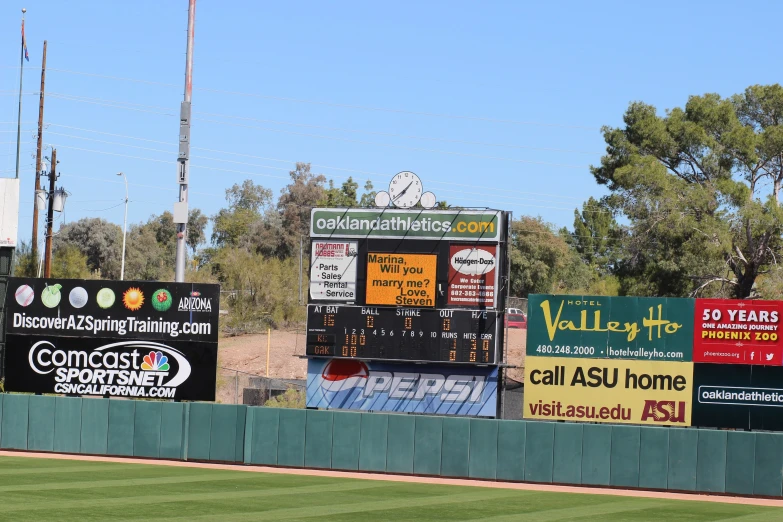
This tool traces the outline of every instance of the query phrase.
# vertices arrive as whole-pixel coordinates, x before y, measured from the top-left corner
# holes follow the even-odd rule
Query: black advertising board
[[[692,426],[778,431],[783,431],[783,366],[732,365],[703,363],[694,363]]]
[[[179,341],[162,342],[138,340],[117,341],[108,339],[17,335],[10,334],[6,337],[9,348],[6,355],[6,389],[10,391],[61,394],[213,401],[215,396],[217,352],[215,343]]]
[[[430,361],[477,364],[496,364],[497,358],[499,315],[496,311],[480,310],[438,310],[423,308],[403,308],[309,305],[306,355],[313,356],[410,361]]]
[[[40,393],[62,393],[78,395],[173,398],[177,400],[214,400],[219,310],[219,285],[160,282],[10,278],[6,298],[6,390]]]
[[[10,278],[6,296],[7,334],[70,336],[80,337],[184,340],[216,343],[218,337],[219,285],[203,284],[122,281]]]

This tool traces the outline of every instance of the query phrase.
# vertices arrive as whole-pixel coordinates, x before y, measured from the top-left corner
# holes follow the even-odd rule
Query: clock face
[[[399,208],[411,208],[420,200],[422,193],[422,185],[418,176],[412,172],[404,171],[394,176],[389,186],[389,194],[393,205]]]

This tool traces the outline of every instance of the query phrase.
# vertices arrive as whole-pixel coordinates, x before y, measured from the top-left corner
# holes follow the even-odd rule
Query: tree
[[[228,204],[228,208],[221,209],[213,218],[214,226],[211,240],[219,247],[226,246],[237,246],[246,240],[253,224],[261,219],[262,213],[269,208],[272,196],[271,190],[255,184],[250,180],[245,180],[241,185],[235,184],[230,188],[226,190],[226,200]]]
[[[194,256],[197,249],[205,240],[205,229],[208,222],[208,217],[202,214],[201,209],[195,208],[189,211],[187,230],[187,235],[186,244],[192,249]]]
[[[51,271],[51,276],[54,278],[85,279],[90,278],[91,274],[87,264],[87,257],[76,245],[68,244],[53,252]]]
[[[132,225],[128,233],[126,249],[125,274],[126,279],[149,280],[172,280],[174,273],[173,266],[175,249],[171,248],[171,240],[161,243],[158,236],[160,221],[158,216],[154,216],[147,224]]]
[[[92,271],[97,271],[100,277],[111,279],[118,279],[120,274],[120,267],[122,244],[122,227],[100,218],[83,218],[78,221],[62,225],[53,239],[53,250],[59,250],[73,244],[78,249],[87,257],[87,266]]]
[[[298,255],[300,239],[309,237],[310,219],[311,211],[324,196],[324,185],[326,178],[322,175],[316,175],[312,173],[310,164],[297,162],[294,170],[289,172],[292,181],[281,192],[277,205],[277,211],[280,217],[279,225],[280,239],[275,252],[277,256],[283,258]],[[270,229],[266,231],[271,235],[276,229],[276,224],[270,218],[265,220]]]
[[[375,198],[377,193],[374,189],[372,182],[369,180],[367,180],[364,186],[364,191],[359,202],[359,206],[363,208],[369,208],[375,206]]]
[[[525,297],[531,293],[564,293],[589,288],[593,277],[590,269],[569,246],[565,239],[553,232],[552,226],[537,218],[524,216],[512,223],[510,237],[511,278],[510,291],[512,296]]]
[[[325,191],[324,197],[319,202],[319,206],[347,208],[356,207],[359,203],[357,197],[358,184],[350,176],[339,188],[335,187],[333,180],[329,180],[328,187]]]
[[[568,238],[570,242],[585,262],[592,266],[602,274],[607,274],[613,269],[616,259],[616,247],[621,235],[621,230],[613,215],[613,210],[606,203],[590,197],[583,205],[582,211],[574,210],[574,229]]]
[[[735,298],[749,297],[756,280],[780,255],[783,214],[776,198],[783,178],[783,128],[781,124],[783,89],[776,86],[752,86],[742,94],[725,100],[716,94],[690,97],[684,108],[676,108],[659,117],[655,107],[639,102],[632,103],[624,115],[624,128],[603,128],[607,149],[600,166],[590,168],[597,182],[607,186],[613,194],[608,200],[630,223],[630,237],[624,246],[623,261],[617,269],[626,293],[666,296],[730,293]],[[765,188],[764,180],[772,181],[772,190]]]
[[[30,243],[21,240],[14,253],[14,276],[19,277],[37,277],[38,271],[38,263],[33,254]]]

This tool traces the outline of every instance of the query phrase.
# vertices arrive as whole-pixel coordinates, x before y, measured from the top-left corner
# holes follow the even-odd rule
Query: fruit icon
[[[44,305],[49,308],[53,308],[57,307],[60,302],[61,298],[61,294],[60,290],[63,286],[59,284],[54,285],[50,286],[47,285],[42,292],[41,296],[41,300]]]
[[[111,307],[115,301],[115,295],[113,291],[109,288],[103,288],[99,290],[96,296],[96,301],[99,307],[103,309],[107,309]]]
[[[126,308],[131,311],[135,311],[139,310],[144,302],[144,297],[143,293],[140,289],[135,287],[130,287],[123,295],[123,303]]]
[[[86,290],[82,287],[74,287],[69,294],[69,301],[71,305],[75,308],[82,308],[87,303],[88,299],[88,295]]]
[[[22,285],[15,291],[15,297],[18,304],[25,307],[31,304],[34,298],[34,292],[32,288],[28,285]]]
[[[151,303],[153,307],[156,311],[163,312],[169,310],[172,304],[173,300],[171,293],[165,289],[159,289],[154,292],[151,299]]]

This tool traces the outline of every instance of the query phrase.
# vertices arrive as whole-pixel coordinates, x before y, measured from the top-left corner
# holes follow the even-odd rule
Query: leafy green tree
[[[189,211],[187,229],[187,235],[186,244],[192,249],[194,256],[198,247],[206,241],[205,230],[208,221],[208,217],[202,213],[200,209],[194,208]]]
[[[308,240],[309,234],[311,210],[324,198],[324,185],[326,178],[322,175],[316,175],[312,173],[310,164],[297,162],[294,170],[289,172],[292,182],[282,189],[277,205],[277,212],[275,216],[270,213],[266,215],[261,228],[257,232],[258,241],[259,251],[267,255],[274,255],[281,258],[298,256],[300,239]]]
[[[87,265],[87,257],[76,245],[68,244],[53,252],[51,271],[51,276],[55,278],[82,279],[87,279],[91,277],[90,271]]]
[[[226,190],[226,199],[228,203],[228,208],[221,209],[213,218],[214,223],[212,236],[212,240],[218,247],[225,246],[237,246],[247,240],[253,224],[261,219],[263,212],[271,205],[272,194],[270,190],[255,184],[250,180],[246,180],[240,185],[236,184]]]
[[[14,269],[13,274],[17,277],[37,277],[38,271],[38,263],[32,251],[30,243],[23,241],[21,241],[15,250],[14,255]]]
[[[328,187],[325,191],[323,199],[319,202],[319,206],[346,208],[350,208],[358,206],[357,194],[358,184],[350,176],[339,188],[335,187],[333,180],[329,180]]]
[[[302,321],[304,317],[304,310],[299,304],[298,288],[299,274],[298,259],[288,259],[266,258],[260,254],[241,247],[224,247],[216,251],[210,260],[210,268],[225,290],[231,292],[227,302],[230,312],[226,327],[233,333],[242,333],[260,331],[269,326],[284,326]],[[308,285],[306,277],[303,284]]]
[[[579,289],[589,288],[593,278],[591,270],[570,247],[564,238],[554,232],[552,226],[537,218],[525,216],[512,222],[510,236],[511,282],[510,286],[511,296],[524,297],[531,293],[569,293]]]
[[[170,240],[161,243],[158,236],[160,221],[155,217],[146,224],[133,225],[128,232],[126,250],[125,274],[127,279],[146,280],[173,280],[174,273],[173,266],[174,257]]]
[[[374,187],[371,181],[367,180],[364,186],[364,191],[359,202],[359,206],[363,208],[370,208],[375,206],[375,198],[377,193],[374,189]]]
[[[57,251],[70,245],[77,247],[87,257],[87,265],[90,270],[96,272],[101,277],[109,279],[118,279],[120,274],[120,268],[122,244],[122,227],[100,218],[83,218],[77,221],[62,226],[53,238],[53,250]]]
[[[603,128],[607,151],[600,165],[591,169],[597,182],[607,186],[613,195],[607,201],[628,220],[630,237],[623,244],[622,260],[617,267],[623,293],[638,295],[681,296],[702,293],[743,298],[750,296],[756,280],[780,254],[783,214],[777,200],[778,180],[783,180],[783,132],[779,108],[783,106],[783,90],[778,86],[755,86],[728,100],[714,94],[690,97],[684,108],[674,108],[661,117],[654,107],[640,102],[631,103],[624,116],[624,128]],[[771,191],[763,181],[771,181]]]
[[[568,238],[573,246],[585,262],[594,267],[602,274],[611,273],[616,261],[616,249],[621,236],[621,230],[613,215],[613,210],[603,202],[590,197],[583,205],[582,211],[574,210],[574,231]]]

